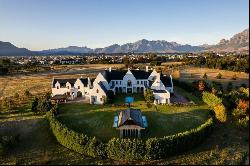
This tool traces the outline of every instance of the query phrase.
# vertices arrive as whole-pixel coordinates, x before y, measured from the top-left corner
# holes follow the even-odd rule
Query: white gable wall
[[[110,88],[109,84],[102,74],[100,73],[99,73],[93,83],[94,88],[99,82],[102,82],[105,87],[105,88],[109,90]]]
[[[91,94],[90,97],[90,104],[104,104],[106,96],[106,94],[102,89],[99,84],[96,84],[96,86],[94,86],[90,93]]]

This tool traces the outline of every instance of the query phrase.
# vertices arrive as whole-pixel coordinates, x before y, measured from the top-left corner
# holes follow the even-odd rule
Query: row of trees
[[[186,57],[183,59],[183,61],[193,65],[201,67],[204,66],[209,68],[218,69],[235,71],[240,72],[245,72],[249,73],[249,57],[248,55],[242,56],[223,56],[223,57],[212,54],[210,54],[206,56],[199,56],[195,58],[194,57],[190,58]]]

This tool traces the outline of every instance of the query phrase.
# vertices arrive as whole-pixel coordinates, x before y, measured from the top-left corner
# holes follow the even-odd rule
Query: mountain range
[[[61,48],[51,49],[39,51],[31,51],[25,48],[19,48],[8,42],[0,42],[0,56],[19,55],[21,56],[26,55],[54,55],[73,54],[96,53],[124,53],[133,52],[137,53],[154,52],[164,53],[187,52],[200,52],[205,51],[228,52],[240,52],[249,50],[249,29],[245,29],[245,30],[239,33],[234,35],[233,37],[228,40],[222,38],[219,43],[214,45],[209,45],[205,44],[198,46],[194,46],[186,44],[185,45],[179,44],[175,42],[170,42],[163,40],[155,40],[151,41],[144,39],[137,41],[133,43],[127,43],[122,45],[114,44],[107,47],[102,48],[98,48],[92,49],[85,46],[85,47],[70,46],[65,48]]]

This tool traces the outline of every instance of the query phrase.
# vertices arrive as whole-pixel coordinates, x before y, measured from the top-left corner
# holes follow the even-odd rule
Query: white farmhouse
[[[142,70],[113,70],[110,68],[98,74],[96,78],[91,80],[89,78],[67,79],[52,79],[52,97],[61,95],[65,95],[72,100],[76,98],[81,96],[88,100],[90,104],[104,104],[107,97],[107,93],[109,90],[113,91],[115,95],[119,93],[143,93],[146,88],[152,89],[155,99],[154,104],[170,104],[170,93],[174,93],[173,86],[172,77],[164,75],[161,73],[157,73],[156,70],[150,71],[149,72],[148,67],[146,67],[146,71]]]

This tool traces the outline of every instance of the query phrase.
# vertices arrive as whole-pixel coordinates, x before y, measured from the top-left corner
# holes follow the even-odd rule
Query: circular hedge
[[[160,138],[150,138],[145,141],[141,139],[119,138],[113,138],[105,144],[99,140],[94,137],[89,137],[81,133],[76,132],[58,121],[54,112],[55,111],[49,111],[46,116],[48,120],[53,133],[59,143],[66,147],[79,153],[93,157],[108,158],[116,160],[125,160],[129,161],[134,160],[162,159],[172,155],[177,154],[192,148],[200,144],[211,132],[213,128],[213,119],[209,118],[206,122],[196,128],[192,129],[191,130]]]

